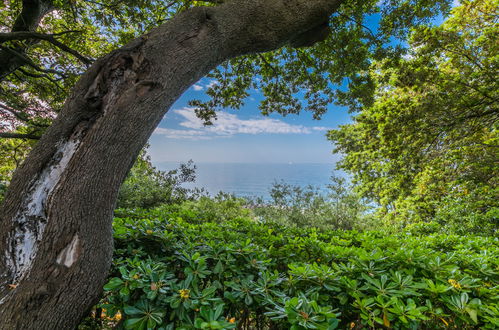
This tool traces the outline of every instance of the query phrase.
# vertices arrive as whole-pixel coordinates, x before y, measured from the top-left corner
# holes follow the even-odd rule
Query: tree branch
[[[24,139],[39,140],[40,138],[41,137],[31,133],[26,134],[18,133],[0,132],[0,138],[20,139]]]
[[[50,12],[55,9],[54,5],[51,0],[22,0],[22,8],[20,13],[15,20],[11,32],[31,31],[35,31],[43,17]],[[10,74],[16,71],[20,67],[26,64],[19,56],[15,55],[11,52],[5,51],[0,51],[0,81],[1,81]],[[16,52],[19,53],[24,54],[28,48],[34,44],[36,40],[31,38],[32,42],[16,48]]]
[[[361,22],[360,22],[354,18],[351,17],[340,12],[338,12],[339,16],[343,17],[355,23],[363,28],[368,31],[369,35],[370,34],[373,41],[379,44],[380,42],[380,41],[376,35],[372,30],[372,29],[367,26]]]
[[[55,34],[46,34],[34,32],[24,31],[19,31],[17,32],[0,33],[0,44],[7,41],[14,40],[38,39],[47,41],[64,51],[71,54],[87,65],[91,64],[94,61],[82,55],[80,53],[61,42],[56,39],[55,36],[80,31],[66,31],[61,33]]]
[[[83,31],[77,30],[70,30],[62,32],[51,34],[47,34],[29,31],[20,31],[0,33],[0,43],[7,41],[14,40],[38,39],[46,40],[47,37],[55,37],[63,35],[70,33],[80,33]]]
[[[29,58],[27,56],[20,53],[10,48],[6,47],[0,45],[0,49],[1,49],[11,54],[16,56],[18,58],[25,64],[31,67],[40,72],[57,74],[58,75],[62,77],[66,77],[65,76],[63,72],[52,69],[44,69],[39,66],[35,63]]]
[[[19,120],[23,122],[27,122],[29,121],[29,117],[28,117],[23,113],[5,105],[1,103],[0,104],[0,109],[1,109],[8,112],[18,119]]]

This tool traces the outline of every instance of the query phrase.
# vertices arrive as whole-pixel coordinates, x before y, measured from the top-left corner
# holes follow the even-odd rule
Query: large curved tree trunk
[[[323,25],[342,0],[239,0],[215,7],[192,9],[97,61],[76,85],[62,112],[31,153],[22,167],[15,173],[1,213],[0,254],[0,329],[59,329],[74,328],[85,313],[98,299],[110,265],[112,253],[112,215],[119,186],[140,150],[169,107],[191,85],[226,59],[244,54],[275,49],[289,42],[300,43],[300,36],[310,36],[306,32]]]

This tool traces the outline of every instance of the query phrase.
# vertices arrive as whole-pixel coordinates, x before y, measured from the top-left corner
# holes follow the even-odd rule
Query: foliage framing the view
[[[209,101],[193,100],[197,113],[208,122],[215,116],[215,111],[225,107],[239,108],[252,87],[259,89],[264,97],[260,107],[262,113],[278,112],[282,114],[297,113],[303,109],[312,111],[317,119],[326,111],[326,106],[335,100],[344,104],[358,104],[359,100],[369,102],[373,87],[366,72],[372,58],[398,57],[403,52],[402,48],[391,44],[391,37],[404,37],[410,27],[429,22],[435,15],[448,13],[451,0],[430,1],[424,0],[413,1],[375,0],[364,1],[348,0],[340,7],[338,13],[332,16],[329,23],[331,32],[325,41],[313,47],[295,49],[288,47],[261,55],[248,55],[230,61],[213,71],[209,76],[217,81],[207,91]],[[0,52],[22,55],[24,59],[20,66],[11,69],[1,68],[5,74],[0,78],[0,115],[6,122],[0,131],[5,136],[19,125],[29,127],[28,133],[22,135],[26,138],[37,138],[47,125],[47,119],[59,111],[72,86],[81,74],[95,59],[126,43],[171,18],[178,13],[195,6],[211,6],[225,2],[220,0],[194,1],[189,0],[155,1],[97,1],[81,0],[68,2],[53,0],[39,0],[47,9],[47,13],[29,26],[21,25],[23,10],[29,10],[30,2],[13,0],[3,2],[0,17]],[[365,26],[373,17],[380,18],[376,32]],[[346,84],[349,89],[340,88]]]
[[[95,59],[108,53],[171,18],[178,13],[195,6],[214,6],[224,1],[193,1],[189,0],[155,1],[99,1],[81,0],[69,2],[54,0],[20,1],[11,0],[0,3],[0,67],[0,139],[13,139],[0,145],[6,162],[2,161],[1,186],[5,187],[19,162],[9,160],[20,158],[20,149],[24,158],[32,144],[29,140],[38,140],[60,110],[72,87],[82,74]],[[374,86],[367,72],[372,59],[396,58],[404,52],[401,44],[393,45],[391,37],[403,38],[411,27],[430,22],[436,15],[449,13],[451,0],[434,1],[347,0],[329,20],[330,32],[325,40],[312,47],[286,47],[266,54],[245,56],[229,61],[216,69],[208,76],[215,81],[207,90],[208,101],[192,100],[198,115],[210,123],[216,115],[216,111],[225,107],[240,108],[251,89],[258,90],[264,95],[260,107],[263,114],[277,112],[284,115],[299,112],[304,109],[312,112],[315,118],[320,118],[332,101],[356,107],[362,104],[370,104]],[[30,16],[25,13],[35,12],[37,4],[45,9],[44,14],[39,17]],[[7,60],[22,59],[19,65],[10,67]],[[368,27],[373,18],[378,20],[375,31]],[[289,44],[299,44],[298,39]]]
[[[364,107],[354,118],[354,123],[343,126],[329,133],[329,137],[336,145],[335,151],[346,155],[338,167],[351,173],[359,191],[382,207],[379,214],[386,220],[408,222],[429,221],[436,217],[437,221],[449,222],[454,228],[460,227],[461,233],[497,230],[499,211],[497,201],[498,189],[498,152],[499,86],[497,78],[499,74],[498,11],[497,1],[491,0],[464,1],[462,6],[453,9],[452,16],[440,26],[416,28],[410,37],[411,55],[397,62],[381,61],[374,64],[371,69],[377,87],[376,100],[372,106]]]

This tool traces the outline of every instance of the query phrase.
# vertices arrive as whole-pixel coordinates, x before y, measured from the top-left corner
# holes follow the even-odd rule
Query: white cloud
[[[173,110],[173,113],[178,115],[182,118],[179,125],[188,129],[185,130],[157,128],[154,134],[160,134],[170,138],[181,139],[189,139],[193,140],[210,139],[216,137],[226,137],[238,134],[308,134],[318,131],[325,131],[330,128],[320,126],[308,127],[301,125],[295,125],[289,124],[281,120],[268,118],[242,119],[236,115],[223,112],[217,112],[217,120],[213,121],[213,125],[209,126],[204,126],[202,120],[198,118],[192,108],[184,107],[184,108]]]
[[[206,136],[205,132],[193,130],[183,130],[173,129],[159,128],[160,127],[156,128],[153,134],[162,135],[168,138],[173,139],[180,139],[199,140],[203,140],[210,139],[210,137]]]
[[[203,86],[196,84],[195,84],[191,87],[195,90],[193,91],[200,91],[204,89]]]
[[[316,126],[312,127],[312,130],[317,131],[326,131],[331,130],[331,128],[320,126]]]

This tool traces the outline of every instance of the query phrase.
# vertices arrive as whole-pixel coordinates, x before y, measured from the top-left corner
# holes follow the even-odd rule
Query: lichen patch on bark
[[[81,246],[80,241],[78,234],[75,234],[72,239],[70,243],[59,253],[56,260],[57,264],[65,266],[69,268],[70,267],[78,260],[80,253]]]
[[[38,248],[38,244],[41,240],[47,221],[46,206],[46,201],[58,183],[71,158],[77,150],[79,144],[79,140],[70,140],[60,144],[60,145],[51,163],[32,184],[24,200],[24,209],[18,215],[14,221],[16,225],[14,232],[9,235],[9,248],[7,252],[7,264],[13,276],[13,283],[19,282],[30,270]]]

